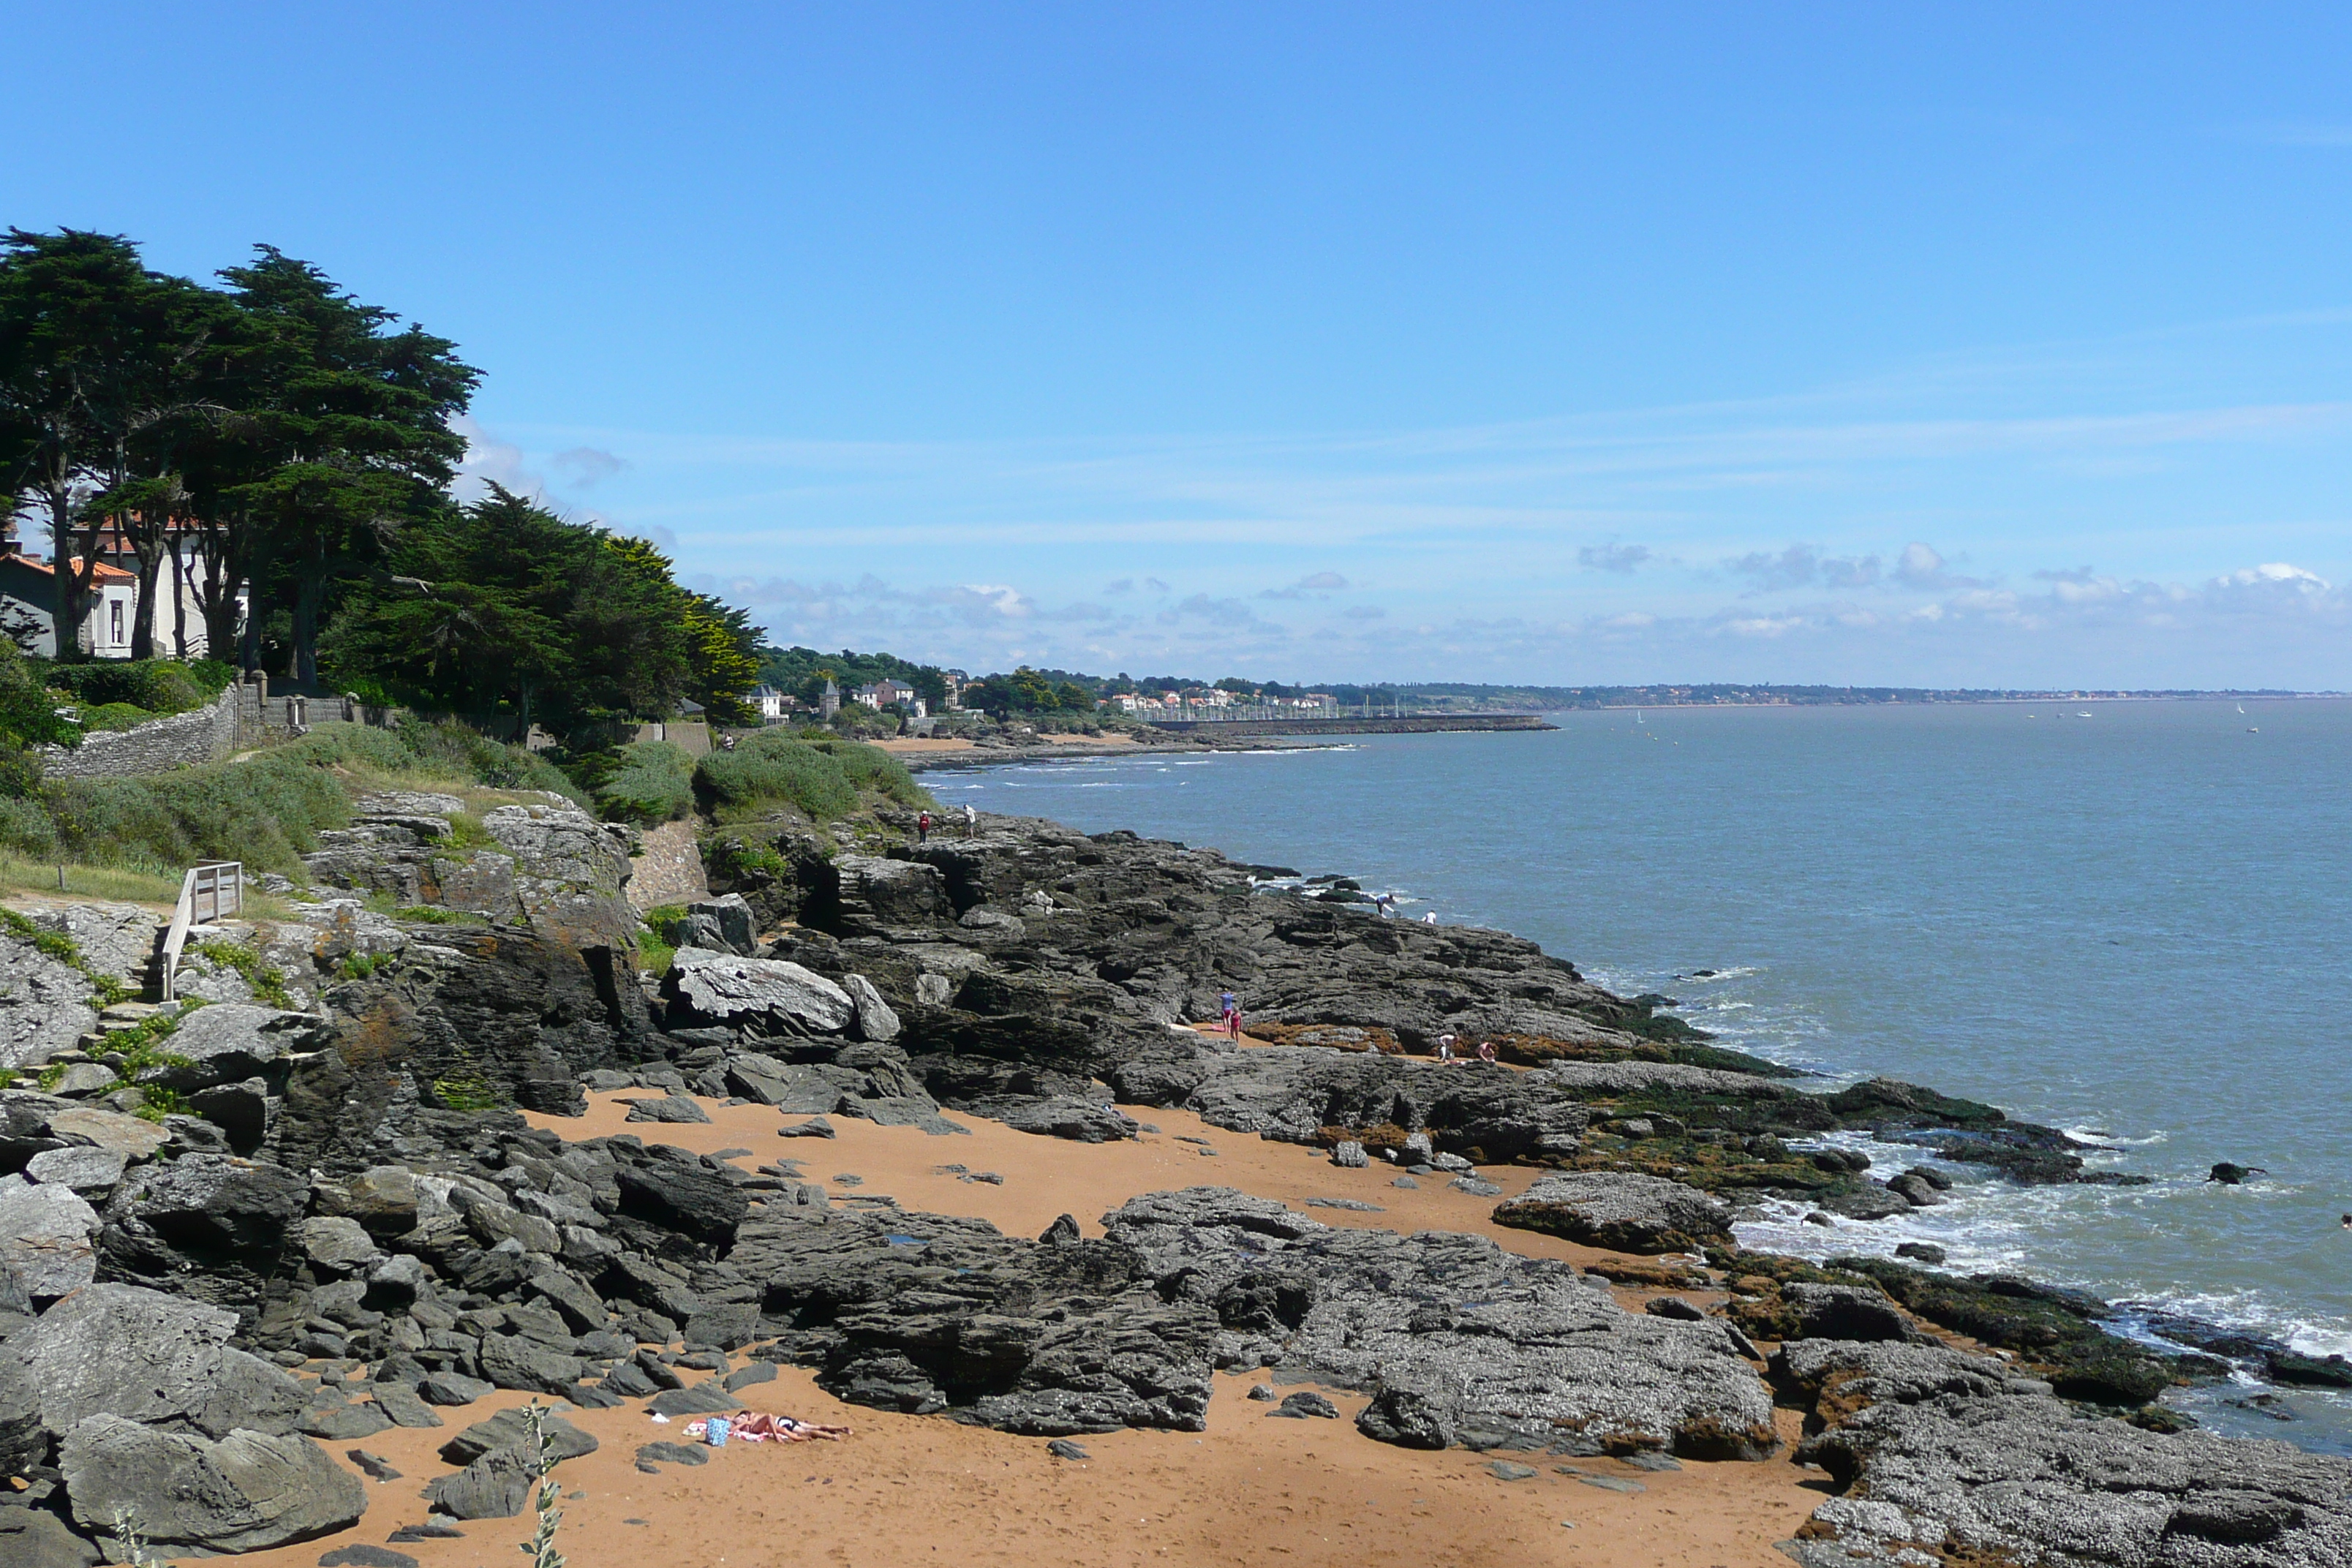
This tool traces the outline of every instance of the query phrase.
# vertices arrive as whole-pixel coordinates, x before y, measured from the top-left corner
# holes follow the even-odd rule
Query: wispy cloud
[[[1621,544],[1612,541],[1605,544],[1581,547],[1578,552],[1578,563],[1585,570],[1631,574],[1651,559],[1652,552],[1647,546],[1637,544]]]

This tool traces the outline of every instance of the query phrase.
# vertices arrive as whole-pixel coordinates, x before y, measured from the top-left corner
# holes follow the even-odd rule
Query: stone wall
[[[632,858],[633,874],[625,892],[638,914],[663,905],[683,905],[711,897],[697,841],[696,824],[692,820],[665,824],[642,833],[640,853]]]
[[[48,777],[136,776],[162,773],[176,767],[216,761],[232,753],[239,745],[242,687],[232,685],[205,708],[152,721],[124,731],[88,734],[78,748],[43,747],[43,768]]]

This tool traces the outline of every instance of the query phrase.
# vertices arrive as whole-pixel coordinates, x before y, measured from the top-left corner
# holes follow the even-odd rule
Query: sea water
[[[1883,1074],[1986,1101],[2103,1146],[2093,1165],[2149,1178],[2150,1185],[2019,1188],[1959,1166],[1953,1203],[1876,1225],[1802,1226],[1793,1206],[1740,1228],[1748,1244],[1819,1257],[1933,1240],[1964,1270],[2005,1269],[2269,1332],[2306,1352],[2352,1352],[2352,701],[2126,702],[1614,710],[1553,715],[1556,732],[1369,736],[1345,747],[1044,763],[925,776],[942,801],[1214,846],[1237,858],[1349,875],[1401,897],[1401,917],[1492,926],[1528,937],[1620,993],[1663,992],[1722,1043],[1824,1075],[1827,1087]],[[2189,1394],[2184,1406],[2211,1427],[2352,1453],[2352,1398],[2283,1390],[2286,1423],[2238,1403],[2252,1390],[2227,1385]],[[2239,1188],[2204,1179],[2221,1160],[2269,1173]],[[1917,1163],[1917,1151],[1866,1146],[1879,1170]]]

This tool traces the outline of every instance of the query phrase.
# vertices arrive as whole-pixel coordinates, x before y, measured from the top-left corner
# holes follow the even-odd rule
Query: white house
[[[82,640],[84,650],[98,658],[129,658],[137,603],[139,560],[120,530],[110,523],[100,527]],[[0,627],[30,651],[55,657],[50,565],[43,557],[24,553],[12,522],[0,541]],[[202,587],[207,580],[205,563],[191,540],[184,540],[176,560],[168,552],[159,567],[153,630],[157,656],[203,658],[211,653],[203,614]],[[167,526],[173,534],[193,534],[193,526],[175,521]],[[241,605],[249,595],[240,592]]]
[[[52,658],[58,654],[54,613],[54,576],[48,561],[12,552],[0,557],[0,630],[14,637],[26,651]],[[94,658],[130,658],[137,586],[136,576],[101,560],[94,565],[81,645]],[[167,628],[158,626],[159,638],[168,637]]]

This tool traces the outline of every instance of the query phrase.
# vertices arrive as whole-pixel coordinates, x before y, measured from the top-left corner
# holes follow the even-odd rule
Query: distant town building
[[[856,700],[877,710],[894,705],[912,706],[918,699],[913,687],[886,678],[856,690]]]
[[[819,712],[821,720],[829,721],[837,716],[841,704],[841,695],[836,682],[829,677],[824,686],[819,701]]]
[[[964,689],[971,682],[971,679],[965,671],[958,669],[942,670],[945,691],[945,709],[949,711],[961,710],[962,696]]]
[[[751,694],[751,701],[758,710],[761,724],[775,724],[782,721],[788,709],[796,705],[793,700],[773,687],[762,683],[754,689]]]

